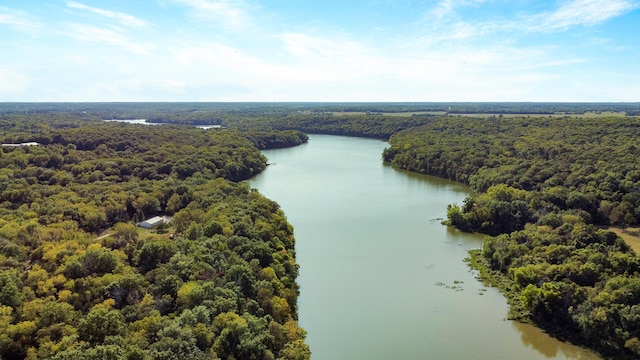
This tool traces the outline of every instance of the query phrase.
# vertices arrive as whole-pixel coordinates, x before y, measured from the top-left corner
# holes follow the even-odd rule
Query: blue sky
[[[432,0],[365,0],[361,1],[311,0],[0,0],[0,101],[413,101],[640,101],[640,0]]]

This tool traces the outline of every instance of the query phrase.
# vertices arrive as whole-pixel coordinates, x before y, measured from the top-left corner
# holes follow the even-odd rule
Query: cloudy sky
[[[229,0],[0,0],[0,101],[413,101],[640,101],[640,0]]]

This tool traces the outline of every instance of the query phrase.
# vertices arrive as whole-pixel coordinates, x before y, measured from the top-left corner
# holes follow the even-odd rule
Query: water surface
[[[300,265],[299,321],[308,333],[307,339],[312,351],[313,359],[598,359],[594,355],[580,348],[557,341],[534,327],[506,320],[507,310],[506,300],[496,289],[483,286],[463,261],[469,250],[481,247],[481,236],[462,233],[440,223],[446,216],[446,204],[459,203],[470,193],[468,188],[455,182],[398,171],[381,163],[381,152],[389,144],[377,140],[331,136],[311,135],[309,143],[293,148],[264,151],[270,163],[266,171],[251,180],[251,185],[280,204],[295,229],[297,260]]]
[[[145,125],[159,125],[168,124],[166,123],[158,123],[148,122],[147,119],[109,119],[103,121],[110,122],[121,122],[130,124]],[[221,125],[188,125],[191,126],[207,130],[210,129],[214,129],[221,128]]]

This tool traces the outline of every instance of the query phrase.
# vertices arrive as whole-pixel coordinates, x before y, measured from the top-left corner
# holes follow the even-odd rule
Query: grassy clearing
[[[423,115],[438,115],[440,116],[448,114],[444,111],[426,111],[404,112],[388,112],[376,113],[356,111],[349,112],[330,112],[334,116],[360,115],[377,114],[385,116],[406,117],[416,116]]]
[[[630,228],[609,227],[607,230],[613,231],[621,237],[635,252],[635,253],[640,255],[640,227]]]
[[[169,239],[174,232],[174,228],[166,227],[161,229],[156,228],[150,229],[138,228],[138,235],[139,239],[144,240],[151,238],[160,238]]]
[[[382,115],[389,116],[406,117],[424,115],[445,115],[448,113],[444,111],[418,111],[416,112],[386,112]]]
[[[345,116],[362,115],[377,114],[385,116],[406,117],[426,115],[462,117],[485,118],[495,117],[514,118],[528,117],[543,118],[547,117],[554,118],[597,118],[626,117],[626,112],[605,112],[607,111],[599,112],[590,111],[580,114],[570,114],[562,112],[551,114],[537,114],[533,113],[529,114],[525,113],[460,113],[441,111],[426,111],[404,112],[389,112],[375,113],[360,111],[336,111],[330,113],[334,116]]]
[[[334,116],[340,116],[357,115],[366,115],[367,113],[368,112],[354,111],[348,111],[346,112],[341,111],[337,112],[332,112],[330,113]]]

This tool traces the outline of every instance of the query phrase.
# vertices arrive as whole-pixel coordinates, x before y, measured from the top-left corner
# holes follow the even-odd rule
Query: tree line
[[[563,114],[584,114],[588,112],[624,112],[628,115],[637,115],[640,111],[640,103],[602,102],[598,103],[562,102],[355,102],[241,102],[156,102],[150,103],[128,102],[84,103],[0,103],[0,113],[36,113],[79,114],[97,119],[153,119],[158,122],[205,121],[215,124],[219,119],[223,121],[229,118],[267,117],[278,118],[298,112],[330,113],[335,112],[403,113],[422,112],[437,112],[457,114],[523,114],[540,115]]]

